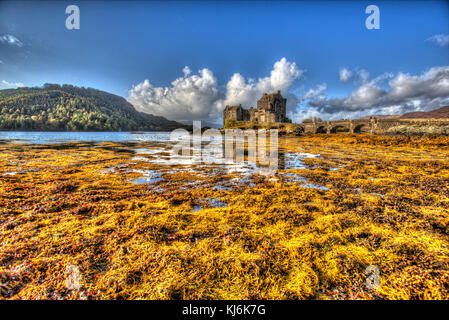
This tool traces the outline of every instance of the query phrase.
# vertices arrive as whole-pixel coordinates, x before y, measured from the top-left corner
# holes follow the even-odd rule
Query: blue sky
[[[395,79],[402,73],[424,79],[431,68],[449,66],[449,47],[435,37],[449,35],[449,1],[347,1],[249,1],[201,1],[197,2],[117,1],[106,2],[90,1],[26,1],[0,1],[0,37],[10,35],[21,42],[8,41],[6,37],[0,44],[0,88],[22,84],[26,86],[39,86],[46,82],[71,84],[96,88],[127,97],[134,86],[142,85],[131,100],[142,110],[174,118],[182,104],[171,110],[170,102],[183,95],[164,96],[157,89],[175,90],[171,82],[180,77],[180,87],[190,85],[199,79],[183,82],[185,78],[197,75],[204,80],[198,70],[206,69],[212,72],[218,93],[204,99],[207,103],[218,104],[209,112],[192,112],[195,116],[206,119],[216,118],[224,103],[238,101],[227,92],[226,86],[235,73],[241,74],[247,86],[253,78],[256,82],[270,76],[275,64],[283,58],[289,63],[294,63],[300,74],[283,88],[298,98],[290,109],[292,116],[300,111],[302,116],[310,115],[310,110],[329,118],[333,112],[339,116],[346,113],[356,115],[364,113],[407,111],[412,108],[424,109],[445,102],[445,91],[440,92],[440,96],[427,97],[418,103],[409,95],[399,106],[391,103],[375,109],[376,100],[357,111],[346,99],[371,80],[388,73],[386,80],[370,83],[380,90],[394,91],[388,82]],[[66,30],[65,25],[65,7],[74,3],[80,7],[81,30]],[[368,30],[365,26],[365,7],[371,3],[380,8],[380,30]],[[321,91],[321,96],[311,94],[312,104],[300,97],[324,84],[326,89]],[[267,87],[254,85],[251,94],[242,97],[244,103],[252,104],[258,89]],[[347,81],[341,81],[340,72],[344,68],[353,76]],[[187,65],[191,71],[184,76],[182,70]],[[369,79],[359,76],[364,72],[369,74]],[[143,85],[146,78],[150,84]],[[209,86],[202,91],[211,91]]]

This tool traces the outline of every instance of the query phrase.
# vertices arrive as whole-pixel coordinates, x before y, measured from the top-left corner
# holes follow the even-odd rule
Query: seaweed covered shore
[[[0,299],[449,299],[449,137],[387,137],[364,135],[321,135],[299,137],[279,137],[279,170],[275,176],[258,175],[250,166],[165,165],[169,150],[163,142],[91,143],[87,142],[38,145],[0,142]],[[378,267],[380,286],[373,289],[366,285],[368,265]],[[70,285],[75,273],[77,286]]]

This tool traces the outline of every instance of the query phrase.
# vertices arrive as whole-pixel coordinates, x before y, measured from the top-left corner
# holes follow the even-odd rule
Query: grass
[[[163,174],[164,179],[151,185],[130,183],[141,174],[125,169],[131,162],[134,169],[159,170],[161,165],[135,160],[127,149],[138,146],[128,143],[104,143],[98,146],[87,143],[36,146],[5,143],[0,145],[0,298],[8,299],[449,299],[449,137],[389,137],[344,134],[280,138],[280,152],[305,152],[321,156],[303,159],[306,169],[283,169],[284,158],[280,157],[280,174],[275,177],[253,176],[246,183],[234,183],[235,173],[206,174],[205,170],[182,170]],[[380,271],[380,288],[367,289],[365,269],[372,264]],[[65,285],[70,265],[80,269],[80,289],[70,289]],[[309,183],[326,186],[328,190],[314,189],[289,179],[287,175],[305,177]],[[220,199],[227,207],[214,207],[207,199]],[[227,183],[231,189],[213,188],[219,183]]]

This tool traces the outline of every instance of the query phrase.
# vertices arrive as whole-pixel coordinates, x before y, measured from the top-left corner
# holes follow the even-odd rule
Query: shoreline
[[[104,142],[94,147],[88,143],[34,145],[0,144],[0,248],[1,299],[287,299],[417,299],[449,299],[446,287],[449,274],[449,249],[446,245],[449,239],[449,165],[449,138],[401,138],[370,135],[319,135],[280,138],[279,168],[274,177],[254,174],[251,167],[210,165],[164,165],[165,147],[159,142]],[[380,272],[381,284],[378,290],[370,290],[365,287],[366,269],[375,265]],[[68,290],[64,284],[70,270],[79,270],[80,286]]]

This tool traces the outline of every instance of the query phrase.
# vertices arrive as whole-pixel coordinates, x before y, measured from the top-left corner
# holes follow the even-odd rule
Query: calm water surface
[[[0,131],[0,140],[6,140],[10,142],[32,144],[41,144],[66,142],[87,141],[97,142],[110,141],[160,142],[163,144],[157,144],[151,147],[132,149],[136,154],[131,161],[141,161],[161,165],[160,171],[150,170],[138,170],[132,169],[133,172],[139,171],[142,176],[131,181],[137,183],[152,184],[157,182],[163,180],[162,173],[166,174],[173,170],[169,164],[170,156],[167,156],[167,151],[165,143],[170,141],[170,136],[171,132],[143,132],[139,133],[125,132],[31,132],[9,131]],[[210,174],[216,174],[218,169],[223,174],[233,173],[239,176],[238,181],[250,185],[249,177],[256,173],[260,173],[255,163],[246,163],[225,164],[212,166],[214,168]],[[308,166],[302,161],[306,158],[315,158],[320,156],[319,154],[299,153],[280,153],[279,156],[280,163],[279,168],[283,170],[296,169],[308,169]],[[194,165],[193,160],[196,160],[190,156],[177,155],[174,159],[178,165],[181,164],[188,167],[181,166],[175,170],[183,170],[192,171],[205,169],[200,165]],[[307,179],[296,173],[287,173],[284,178],[300,183],[309,188],[317,188],[321,190],[327,190],[325,186],[320,186],[308,183]],[[217,149],[222,149],[221,140],[217,140],[216,143],[208,144],[205,149],[209,151],[213,157]],[[115,167],[106,169],[104,173],[114,173]],[[12,175],[17,174],[17,172],[7,172],[2,175]],[[216,185],[215,188],[229,188],[226,186]],[[222,204],[217,202],[212,206],[218,206]],[[204,167],[211,167],[210,163]]]
[[[79,141],[96,141],[100,142],[105,141],[169,141],[170,137],[170,132],[146,132],[137,134],[129,132],[31,132],[9,131],[0,131],[0,140],[10,140],[10,142],[43,144],[48,143],[55,143]]]

